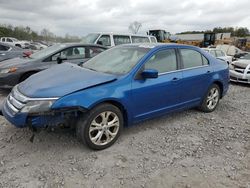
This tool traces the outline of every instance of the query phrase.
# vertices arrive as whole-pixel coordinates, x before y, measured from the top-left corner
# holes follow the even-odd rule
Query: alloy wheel
[[[217,88],[213,87],[209,92],[208,96],[207,97],[207,108],[211,110],[213,110],[216,106],[219,100],[219,90]]]
[[[96,116],[92,121],[89,130],[89,137],[92,143],[96,145],[104,145],[108,144],[115,138],[119,131],[120,124],[119,117],[113,112],[109,111],[105,111]]]

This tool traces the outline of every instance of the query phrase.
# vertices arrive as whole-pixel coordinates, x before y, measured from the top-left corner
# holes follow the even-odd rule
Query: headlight
[[[26,113],[33,113],[44,112],[49,111],[50,108],[55,101],[56,100],[49,100],[47,101],[31,101],[27,102],[27,104],[22,108],[21,112]]]
[[[1,74],[5,73],[9,73],[16,72],[17,68],[15,67],[11,67],[13,68],[4,69],[0,71],[0,73],[3,73]]]

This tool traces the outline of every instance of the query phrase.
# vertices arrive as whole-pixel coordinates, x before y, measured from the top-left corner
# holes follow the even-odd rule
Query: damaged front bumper
[[[21,113],[23,112],[13,113],[13,112],[9,107],[6,100],[4,103],[3,107],[2,112],[5,118],[12,124],[19,128],[29,127],[36,128],[41,128],[52,127],[60,125],[69,125],[80,116],[88,110],[78,107],[66,108],[53,110],[53,109],[50,110],[45,112],[31,113]]]
[[[17,90],[16,86],[9,95],[4,102],[2,109],[2,113],[7,120],[17,127],[28,127],[26,126],[37,128],[42,128],[51,126],[55,126],[65,124],[69,124],[72,120],[77,118],[83,113],[87,111],[86,109],[79,107],[66,107],[57,109],[53,109],[52,106],[53,103],[49,105],[47,105],[46,101],[50,101],[57,100],[56,98],[30,98],[25,96]]]

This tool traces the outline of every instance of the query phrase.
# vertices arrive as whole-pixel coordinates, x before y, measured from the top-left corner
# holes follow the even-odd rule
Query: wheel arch
[[[30,76],[34,74],[39,72],[40,71],[31,70],[33,71],[29,71],[22,73],[19,79],[19,82],[25,81],[23,79],[26,77],[24,76],[30,75]]]
[[[223,84],[221,81],[217,80],[212,83],[215,84],[219,86],[220,90],[220,98],[222,98],[224,90],[223,92],[224,89]]]
[[[104,103],[108,104],[107,103],[115,106],[122,112],[124,120],[124,125],[125,127],[128,126],[129,122],[128,124],[129,119],[127,110],[124,105],[120,102],[116,100],[110,99],[106,100],[105,100],[98,103],[90,107],[92,108],[89,109],[92,109],[97,106],[101,104],[106,104]]]

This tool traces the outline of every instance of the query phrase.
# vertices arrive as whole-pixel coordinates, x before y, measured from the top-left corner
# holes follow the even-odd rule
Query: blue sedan
[[[69,63],[65,63],[53,67],[32,76],[25,81],[14,87],[4,103],[2,111],[5,118],[13,124],[18,127],[44,128],[59,125],[72,125],[76,127],[77,136],[88,146],[93,149],[104,149],[112,145],[118,138],[124,126],[129,126],[135,123],[161,115],[180,110],[197,107],[204,112],[211,112],[215,110],[218,105],[219,101],[226,93],[228,89],[229,77],[228,65],[224,62],[218,60],[207,53],[196,47],[184,45],[170,44],[135,44],[131,45],[123,45],[108,50],[98,55],[85,63],[81,66]]]

